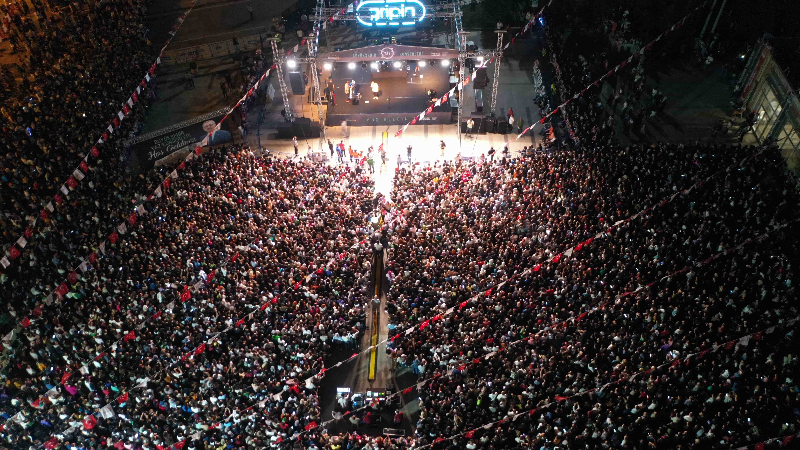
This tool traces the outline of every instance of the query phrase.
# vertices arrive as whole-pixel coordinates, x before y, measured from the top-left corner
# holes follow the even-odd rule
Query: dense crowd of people
[[[417,426],[418,445],[429,444],[535,408],[543,409],[521,420],[440,444],[438,448],[723,448],[793,432],[797,428],[798,387],[791,373],[797,370],[794,329],[779,326],[798,314],[792,279],[793,257],[798,253],[794,182],[785,177],[783,162],[777,150],[746,147],[663,145],[628,147],[596,145],[491,164],[447,164],[427,170],[398,172],[392,197],[393,251],[388,266],[394,277],[389,310],[397,330],[405,330],[454,308],[454,312],[392,342],[392,357],[427,382],[419,392],[421,413]],[[627,381],[635,374],[777,325],[769,340],[754,342],[734,355],[721,349],[700,362],[690,361]],[[766,233],[766,238],[728,254],[729,249]],[[609,383],[616,383],[609,390],[592,391]]]
[[[19,27],[31,39],[28,48],[18,56],[22,81],[17,83],[5,69],[0,111],[4,122],[0,144],[0,239],[4,252],[28,229],[47,246],[59,247],[60,256],[50,251],[44,261],[57,257],[63,262],[81,241],[75,236],[83,236],[109,224],[121,202],[130,204],[133,193],[142,192],[146,179],[125,179],[119,158],[121,143],[138,129],[146,111],[140,104],[150,102],[155,80],[141,89],[127,115],[110,134],[106,129],[123,109],[155,59],[159,48],[150,43],[144,22],[146,11],[145,0],[103,0],[75,4],[76,13],[53,13],[40,28],[27,29],[23,24],[10,24],[11,28]],[[87,155],[89,159],[91,186],[80,186],[66,198],[60,189]],[[53,202],[55,209],[46,225],[40,217],[35,228],[31,225],[57,193],[64,202]],[[23,255],[22,265],[40,267],[47,262]],[[108,135],[104,143],[97,146],[97,157],[90,150],[105,131]],[[2,269],[7,274],[16,268]],[[66,238],[59,234],[74,233]]]
[[[152,199],[129,234],[106,248],[107,254],[78,276],[70,296],[58,305],[40,307],[18,339],[24,348],[16,350],[0,386],[1,447],[19,449],[55,447],[154,449],[188,442],[189,448],[260,448],[286,440],[319,417],[315,385],[308,378],[321,373],[328,349],[345,344],[335,337],[359,335],[364,329],[366,293],[372,253],[366,219],[372,208],[372,182],[352,172],[300,161],[294,162],[258,158],[248,150],[233,149],[206,154],[187,163],[162,199]],[[203,280],[199,291],[186,289]],[[109,403],[113,408],[96,413]]]

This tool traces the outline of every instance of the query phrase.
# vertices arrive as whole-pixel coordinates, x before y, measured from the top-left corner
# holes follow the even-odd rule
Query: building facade
[[[740,96],[745,111],[757,113],[753,132],[759,143],[771,139],[779,146],[790,170],[796,174],[800,174],[800,102],[797,91],[793,90],[784,73],[774,58],[772,49],[765,39],[761,39],[752,52],[738,84],[741,89]]]

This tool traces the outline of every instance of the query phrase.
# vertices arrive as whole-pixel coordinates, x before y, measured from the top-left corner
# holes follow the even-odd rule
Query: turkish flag
[[[101,137],[103,141],[107,141],[109,137],[109,136],[108,132],[104,132]]]
[[[185,439],[183,439],[175,444],[174,443],[174,448],[178,449],[179,450],[183,449],[183,448],[185,445]]]
[[[569,397],[562,396],[556,395],[555,398],[556,401],[563,401],[569,398]]]
[[[71,374],[67,372],[62,375],[62,376],[60,384],[65,384],[71,376]]]
[[[112,121],[114,127],[119,128],[120,125],[120,121],[118,117],[115,117]]]
[[[242,325],[243,323],[244,325],[245,319],[243,318],[237,321],[235,326],[238,327]]]
[[[562,255],[560,254],[554,257],[552,261],[554,263],[558,263],[560,260]]]
[[[49,215],[49,213],[46,209],[42,209],[44,210],[41,210],[40,215],[42,218],[43,219],[48,219]]]
[[[138,94],[135,92],[133,92],[131,96],[134,102],[138,102]]]
[[[183,161],[178,165],[178,169],[182,169],[181,170],[185,168],[185,161]]]
[[[207,283],[211,283],[211,282],[215,277],[215,271],[213,270],[211,270],[208,275],[207,278]]]
[[[167,179],[164,179],[163,183],[162,183],[165,188],[169,188],[170,186],[171,181],[170,178],[165,178]]]
[[[18,258],[21,254],[21,252],[14,246],[13,246],[9,249],[9,253],[12,259],[14,259]]]
[[[85,160],[79,164],[79,168],[85,173],[86,173],[89,171],[89,167]]]
[[[317,427],[317,425],[315,421],[313,421],[304,427],[306,431],[313,429]]]
[[[26,238],[30,238],[33,234],[33,232],[29,227],[25,232],[25,236]]]
[[[425,321],[421,323],[419,329],[422,330],[429,326],[430,322],[430,320],[425,320]]]
[[[52,450],[59,446],[59,441],[57,438],[53,438],[51,439],[50,439],[44,443],[44,448],[48,450]]]
[[[128,115],[130,112],[131,111],[129,106],[126,103],[124,106],[123,104],[122,110],[125,115]]]
[[[24,328],[25,328],[29,327],[31,323],[28,317],[25,317],[20,323],[20,325]]]
[[[94,252],[89,255],[89,259],[90,263],[95,263],[97,259],[97,254]]]
[[[407,388],[402,390],[402,394],[407,394],[411,392],[412,392],[413,388],[414,387],[409,387]]]
[[[90,430],[96,426],[97,425],[97,421],[94,415],[89,415],[85,417],[83,421],[83,425],[85,429]]]
[[[65,295],[69,292],[69,287],[65,284],[67,283],[61,283],[57,289],[56,288],[56,293],[59,297],[63,297]]]
[[[131,226],[135,225],[135,224],[137,220],[137,216],[135,213],[131,213],[128,218],[128,222]]]
[[[294,289],[298,289],[299,288],[301,284],[300,282],[296,282],[294,286]]]
[[[109,240],[110,240],[112,244],[114,244],[118,241],[119,237],[118,233],[115,231],[110,235],[109,236]]]
[[[93,146],[90,151],[90,153],[93,157],[97,158],[99,155],[99,150],[97,146]]]
[[[136,338],[135,332],[132,330],[125,335],[123,339],[126,343],[128,341]]]
[[[475,430],[470,430],[465,433],[465,437],[470,438],[470,439],[473,438]]]
[[[77,187],[78,183],[73,176],[71,176],[67,179],[66,183],[69,187],[73,189]]]
[[[54,199],[57,202],[55,203],[61,204],[63,201],[63,199],[60,194],[55,194]]]
[[[194,355],[198,355],[204,352],[206,348],[206,344],[204,343],[197,347],[197,348],[194,353],[196,354]]]
[[[38,317],[41,316],[42,312],[42,308],[41,305],[37,305],[32,311],[31,313],[34,317]]]
[[[181,294],[180,298],[182,302],[185,302],[191,299],[191,292],[187,289]]]
[[[541,267],[541,264],[538,264],[534,266],[533,271],[536,272],[540,271]]]
[[[78,279],[78,274],[74,271],[68,275],[68,280],[70,284],[74,284],[77,283]]]

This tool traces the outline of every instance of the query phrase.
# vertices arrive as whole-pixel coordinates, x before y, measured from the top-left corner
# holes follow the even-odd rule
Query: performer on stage
[[[373,81],[371,83],[371,88],[373,95],[373,99],[377,99],[378,98],[379,86],[377,82]]]

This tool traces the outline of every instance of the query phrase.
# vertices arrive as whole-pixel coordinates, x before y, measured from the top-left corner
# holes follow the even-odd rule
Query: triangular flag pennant
[[[25,317],[20,323],[20,325],[24,328],[30,327],[31,323],[28,317]]]
[[[183,439],[181,440],[175,444],[174,443],[174,448],[180,450],[184,448],[185,444],[185,439]]]
[[[127,231],[127,227],[126,223],[122,222],[117,228],[119,234],[125,234]]]
[[[74,271],[70,273],[67,278],[70,284],[76,284],[78,280],[78,276],[76,272]]]
[[[16,242],[16,246],[17,244],[20,248],[24,249],[27,244],[27,241],[24,236],[21,236]]]
[[[117,416],[116,415],[113,410],[110,404],[107,405],[100,409],[100,414],[103,419],[112,419]]]
[[[136,335],[134,331],[132,330],[125,335],[123,339],[126,343],[128,341],[136,338]]]
[[[119,234],[115,231],[110,234],[109,236],[109,241],[113,244],[114,244],[118,241],[119,237]]]
[[[414,387],[409,387],[402,390],[402,394],[404,394],[404,395],[409,393],[412,392],[413,388]]]
[[[197,348],[194,353],[196,354],[194,355],[198,355],[204,352],[206,348],[206,344],[204,343],[197,347]]]
[[[84,177],[84,173],[79,170],[80,169],[75,169],[72,175],[76,179],[79,181],[81,181]]]

